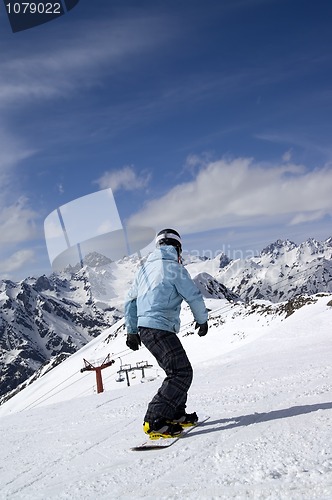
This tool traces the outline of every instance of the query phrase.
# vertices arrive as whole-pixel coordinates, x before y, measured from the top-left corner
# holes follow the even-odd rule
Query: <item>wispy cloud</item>
[[[254,137],[261,140],[271,142],[271,143],[282,144],[301,147],[300,148],[305,151],[312,151],[316,152],[320,154],[328,160],[332,160],[332,147],[330,146],[321,145],[318,138],[315,142],[313,139],[313,134],[308,130],[306,131],[300,131],[297,133],[293,131],[288,133],[286,132],[265,133],[255,134]],[[289,153],[290,155],[292,152],[290,148]]]
[[[304,166],[293,164],[270,165],[257,163],[247,158],[231,159],[223,159],[203,166],[193,181],[177,185],[161,198],[148,201],[144,209],[137,213],[131,218],[130,223],[154,227],[174,225],[185,233],[197,232],[216,228],[239,227],[248,224],[254,225],[265,221],[282,221],[288,224],[294,224],[301,222],[326,215],[332,215],[332,168],[328,165],[309,172]]]
[[[143,173],[137,174],[135,171],[133,166],[125,166],[121,169],[117,170],[113,170],[105,172],[100,178],[95,181],[98,185],[100,189],[104,189],[111,188],[113,192],[115,192],[121,189],[128,191],[131,191],[144,188],[148,185],[151,176],[147,173]]]
[[[13,171],[19,162],[31,156],[36,152],[14,137],[7,132],[0,125],[0,183],[1,187],[0,198],[0,203],[10,182],[13,177],[14,172]]]
[[[12,273],[19,270],[26,265],[30,263],[34,260],[35,254],[33,250],[29,249],[23,249],[15,252],[8,258],[0,260],[0,270],[2,278],[5,276],[10,278],[10,273]]]
[[[60,40],[54,37],[47,43],[42,46],[36,44],[27,48],[27,52],[19,57],[13,53],[2,54],[0,61],[0,107],[4,108],[24,102],[30,103],[31,99],[46,99],[67,95],[79,86],[81,89],[100,85],[100,75],[112,72],[117,72],[122,68],[127,70],[129,58],[136,57],[154,50],[167,39],[171,36],[167,28],[167,20],[151,16],[107,21],[100,21],[96,24],[92,21],[71,26],[71,31]]]
[[[32,156],[35,152],[27,147],[21,142],[14,138],[3,130],[0,129],[0,182],[1,186],[0,197],[0,245],[9,245],[30,240],[35,236],[35,223],[38,218],[38,214],[29,206],[29,202],[26,196],[20,194],[20,188],[19,177],[17,173],[18,166],[21,161]]]

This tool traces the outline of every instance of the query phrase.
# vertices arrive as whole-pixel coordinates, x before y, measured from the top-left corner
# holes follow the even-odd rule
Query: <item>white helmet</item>
[[[157,234],[156,239],[156,246],[159,247],[163,245],[171,245],[175,247],[178,251],[179,255],[182,251],[182,249],[181,238],[179,234],[176,230],[172,229],[163,229]]]

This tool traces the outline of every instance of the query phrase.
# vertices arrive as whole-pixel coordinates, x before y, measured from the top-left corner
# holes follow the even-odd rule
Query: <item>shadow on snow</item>
[[[239,427],[248,426],[253,424],[287,418],[307,414],[321,410],[325,410],[332,409],[332,402],[331,402],[317,404],[300,406],[295,406],[285,409],[276,410],[264,413],[255,413],[247,415],[216,420],[213,421],[209,420],[205,423],[201,424],[199,430],[190,433],[187,437],[196,435],[221,431]],[[211,429],[210,426],[216,426]]]

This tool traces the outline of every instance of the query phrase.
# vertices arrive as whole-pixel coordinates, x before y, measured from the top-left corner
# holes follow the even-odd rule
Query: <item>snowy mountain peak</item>
[[[97,252],[90,252],[84,257],[83,262],[83,267],[88,267],[93,268],[100,267],[104,267],[112,263],[111,259]],[[66,273],[73,274],[77,272],[79,272],[82,267],[81,263],[77,263],[76,265],[72,266],[70,265],[65,268],[64,272]]]
[[[329,237],[325,242],[326,245],[332,247],[332,237]]]
[[[262,256],[266,255],[270,255],[274,257],[278,256],[295,248],[297,248],[297,245],[293,242],[287,239],[285,240],[278,239],[277,241],[269,245],[262,250],[260,254]]]
[[[229,258],[226,254],[222,253],[218,255],[220,264],[219,266],[221,269],[226,267],[231,261],[232,259]]]
[[[38,292],[47,291],[53,291],[54,289],[54,284],[51,279],[44,275],[41,275],[35,282],[34,287]]]
[[[231,302],[235,302],[239,300],[239,296],[230,291],[227,287],[216,280],[209,274],[204,272],[197,275],[194,279],[196,285],[202,293],[203,297],[207,298],[220,299],[225,299]]]
[[[249,259],[233,261],[224,269],[220,270],[217,279],[243,299],[262,299],[274,302],[286,300],[302,293],[309,294],[332,291],[332,267],[330,239],[324,242],[319,242],[312,238],[299,245],[289,240],[278,240],[265,248],[258,257],[253,257]]]
[[[113,261],[111,259],[99,253],[95,252],[91,252],[84,257],[84,265],[91,267],[92,267],[104,266],[109,264]]]
[[[297,249],[297,253],[298,257],[311,255],[312,256],[325,253],[328,248],[332,247],[332,237],[322,242],[319,241],[314,238],[310,238],[302,243],[298,245],[288,239],[284,240],[279,239],[275,242],[271,244],[266,247],[261,251],[260,256],[270,256],[274,258],[285,254]]]

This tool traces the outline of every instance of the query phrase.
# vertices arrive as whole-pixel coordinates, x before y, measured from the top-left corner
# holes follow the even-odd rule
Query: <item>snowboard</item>
[[[149,439],[141,444],[137,446],[131,448],[131,451],[141,451],[156,450],[161,449],[168,448],[177,442],[177,441],[185,436],[202,424],[207,421],[211,417],[205,416],[199,419],[197,423],[193,426],[185,427],[180,435],[173,438],[169,438]]]

